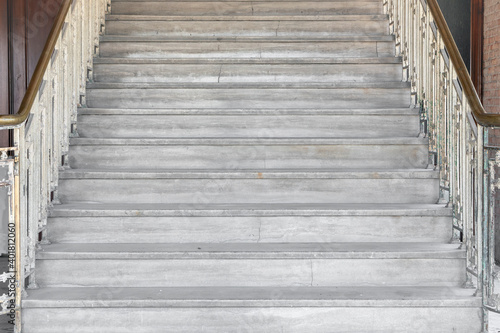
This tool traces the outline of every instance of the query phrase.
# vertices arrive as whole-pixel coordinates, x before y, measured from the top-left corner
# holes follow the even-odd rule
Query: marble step
[[[299,59],[310,58],[333,59],[338,58],[395,57],[395,44],[393,38],[371,37],[357,38],[357,40],[351,37],[338,38],[334,40],[322,39],[313,41],[307,40],[296,40],[284,39],[280,41],[275,39],[251,38],[239,39],[233,38],[208,40],[207,38],[198,40],[192,39],[177,40],[173,39],[157,39],[142,37],[113,37],[101,37],[99,52],[100,57],[126,58],[139,59],[143,58],[152,59],[203,59],[210,58],[233,59]]]
[[[167,331],[183,333],[201,332],[214,333],[238,331],[279,332],[301,333],[306,332],[331,333],[334,326],[337,332],[357,333],[362,332],[468,333],[481,331],[481,298],[473,295],[474,289],[411,286],[405,287],[358,287],[253,287],[249,288],[233,287],[124,288],[118,287],[94,288],[42,288],[30,291],[28,297],[23,299],[23,332],[34,333],[72,332],[91,333],[102,331],[113,333],[138,333]],[[149,324],[144,325],[142,319]]]
[[[191,84],[185,83],[165,84],[137,84],[115,83],[111,84],[99,83],[89,84],[86,95],[86,107],[109,108],[219,108],[223,109],[244,108],[316,108],[321,109],[344,108],[405,108],[410,106],[410,89],[407,83],[391,83],[387,82],[382,84],[361,83],[331,84],[263,84],[249,84],[239,85],[232,83],[213,83]]]
[[[307,57],[299,58],[210,58],[148,58],[98,57],[93,59],[93,64],[96,65],[110,64],[115,65],[125,65],[129,64],[144,65],[170,65],[174,64],[189,65],[208,65],[212,64],[225,65],[232,65],[236,64],[249,65],[253,65],[257,64],[262,65],[291,65],[304,64],[308,65],[315,64],[333,65],[346,64],[362,65],[371,64],[380,64],[384,65],[393,64],[402,64],[402,57],[344,57],[322,58]]]
[[[137,171],[139,172],[103,170],[81,170],[69,169],[60,174],[59,195],[62,203],[82,202],[95,203],[177,203],[195,204],[222,203],[394,203],[433,204],[438,201],[439,178],[436,171],[422,169],[408,170],[376,170],[322,171],[317,169],[305,170],[213,170]]]
[[[150,1],[132,2],[114,1],[110,14],[121,15],[186,15],[190,16],[199,15],[269,15],[320,15],[383,14],[382,3],[374,1],[267,1],[177,1]]]
[[[305,168],[317,169],[332,168],[346,168],[405,169],[426,168],[428,164],[428,139],[414,138],[372,138],[366,139],[350,138],[346,139],[322,138],[188,138],[114,138],[72,138],[70,142],[69,163],[71,168],[82,169],[130,170],[197,169],[218,169],[222,170],[259,169],[263,171],[268,169]]]
[[[208,20],[193,20],[188,18],[180,17],[175,20],[150,19],[146,20],[131,20],[125,19],[108,21],[106,25],[106,35],[146,36],[185,37],[291,37],[295,38],[300,37],[306,38],[311,37],[329,37],[339,35],[344,36],[365,34],[370,35],[388,35],[389,31],[388,20],[332,20],[322,19],[297,21],[292,16],[285,19],[277,17],[248,20],[240,18],[206,21]]]
[[[327,15],[323,14],[313,15],[222,15],[170,15],[166,15],[117,15],[110,14],[106,15],[106,22],[109,23],[115,21],[211,21],[215,22],[228,21],[384,21],[388,22],[388,15],[384,14],[365,14],[357,15],[353,14],[345,15]]]
[[[145,3],[158,2],[170,2],[167,0],[112,0],[113,3],[121,2],[125,7],[127,2],[141,2]],[[234,0],[182,0],[182,2],[211,2],[215,3],[234,2]],[[313,3],[326,1],[329,2],[338,2],[342,3],[347,1],[345,0],[311,0],[308,2]],[[348,2],[359,2],[362,4],[368,2],[379,2],[379,0],[352,0]],[[239,0],[239,2],[266,2],[266,0]],[[304,0],[274,0],[276,3],[281,1],[286,2],[301,2]]]
[[[111,35],[103,35],[99,38],[101,42],[141,42],[160,43],[173,42],[194,43],[199,44],[205,42],[228,42],[239,43],[243,42],[266,43],[270,42],[277,43],[290,43],[301,44],[313,42],[315,43],[328,42],[348,42],[352,43],[359,42],[394,42],[396,38],[392,35],[372,35],[359,33],[350,35],[339,35],[312,37],[292,36],[272,36],[268,37],[264,36],[231,36],[227,37],[207,36],[202,37],[172,36],[173,37],[159,35],[145,36]]]
[[[167,0],[112,0],[113,3],[121,2],[125,6],[127,2],[141,2],[145,3],[158,2],[170,2]],[[234,2],[234,0],[182,0],[182,2],[211,2],[215,3]],[[313,3],[326,1],[329,2],[338,2],[342,3],[347,1],[345,0],[311,0],[308,2]],[[379,2],[379,0],[352,0],[348,2],[359,2],[362,4],[368,2]],[[266,2],[266,0],[239,0],[239,2]],[[301,2],[304,0],[274,0],[276,3],[281,1],[286,2]]]
[[[171,205],[159,204],[67,204],[53,206],[48,224],[48,240],[54,243],[188,243],[196,242],[211,243],[241,242],[245,243],[318,242],[448,242],[451,238],[451,210],[441,205],[416,205],[292,204],[231,205],[217,204],[203,206],[184,204]]]
[[[121,82],[128,83],[151,82],[194,82],[198,83],[205,82],[215,83],[268,82],[368,82],[402,81],[402,64],[306,64],[300,63],[298,64],[95,64],[93,72],[94,82]]]
[[[279,137],[300,138],[315,137],[330,138],[417,137],[420,130],[418,109],[372,109],[361,110],[271,109],[238,109],[230,110],[212,109],[116,109],[80,108],[78,112],[78,121],[77,125],[79,136],[83,138],[128,138],[132,137],[153,138],[219,138],[223,137],[240,138],[260,138]]]
[[[410,286],[414,285],[429,286],[458,287],[464,282],[465,274],[461,274],[465,269],[465,250],[460,249],[460,244],[404,243],[236,243],[215,244],[199,243],[163,243],[159,244],[59,244],[45,245],[37,254],[37,283],[42,287],[181,287],[201,287],[274,286],[278,287],[323,286]]]

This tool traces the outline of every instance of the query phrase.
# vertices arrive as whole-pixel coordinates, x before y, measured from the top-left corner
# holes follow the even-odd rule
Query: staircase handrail
[[[73,0],[63,0],[60,8],[48,37],[41,55],[20,106],[18,112],[15,114],[6,114],[0,115],[0,130],[7,126],[10,128],[20,125],[25,122],[29,115],[39,89],[43,81],[44,76],[62,30],[69,10]]]
[[[452,63],[456,71],[465,95],[468,100],[471,107],[472,114],[477,122],[483,126],[492,127],[500,127],[500,114],[490,113],[486,112],[481,102],[462,57],[460,53],[446,21],[438,3],[437,0],[425,0],[429,7],[437,27],[440,32]]]

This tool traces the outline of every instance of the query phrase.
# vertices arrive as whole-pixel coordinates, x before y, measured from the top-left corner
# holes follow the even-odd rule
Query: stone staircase
[[[419,135],[419,111],[410,106],[410,86],[402,80],[402,66],[380,0],[283,1],[170,1],[114,0],[93,72],[94,81],[87,86],[86,107],[79,110],[78,137],[72,139],[69,159],[71,168],[61,172],[59,193],[62,204],[54,206],[48,226],[49,245],[44,245],[37,255],[37,289],[30,290],[23,302],[23,332],[308,332],[471,332],[481,332],[481,298],[473,296],[474,289],[465,289],[465,251],[457,244],[451,244],[451,209],[438,204],[439,174],[427,165],[427,140]]]

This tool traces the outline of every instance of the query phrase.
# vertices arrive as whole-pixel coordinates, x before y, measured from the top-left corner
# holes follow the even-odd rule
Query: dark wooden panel
[[[471,62],[470,64],[471,68],[470,72],[472,81],[481,100],[483,99],[482,92],[483,60],[483,46],[484,24],[484,0],[471,0]]]
[[[8,5],[7,0],[0,0],[0,114],[8,114],[9,110],[9,75],[8,71],[9,65],[8,58],[9,60],[8,49]],[[4,147],[8,146],[8,131],[0,131],[0,147]]]
[[[31,78],[37,65],[41,53],[42,53],[44,46],[53,24],[53,20],[59,11],[61,0],[27,0],[27,13],[28,21],[26,34],[27,38],[27,67],[28,79]]]
[[[11,80],[10,84],[11,90],[11,100],[10,109],[11,113],[17,113],[27,88],[26,57],[26,5],[25,1],[11,0],[10,5],[11,19],[10,26],[11,32],[10,47],[11,57],[10,62]]]

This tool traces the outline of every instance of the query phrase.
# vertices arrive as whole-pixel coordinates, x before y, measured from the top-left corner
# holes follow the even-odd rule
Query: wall
[[[500,86],[499,82],[500,68],[500,0],[484,0],[484,12],[483,69],[482,85],[483,103],[486,112],[496,113],[500,113]],[[497,224],[496,231],[496,261],[500,263],[500,230],[499,226],[500,216],[500,193],[497,193],[496,208],[496,218]],[[500,133],[497,129],[491,139],[492,143],[496,145],[500,145]]]
[[[19,107],[35,69],[56,15],[59,9],[61,0],[0,0],[0,114],[16,113]],[[0,134],[0,146],[8,145],[7,132],[3,130]]]
[[[483,57],[483,104],[487,112],[500,113],[500,86],[499,82],[500,68],[500,0],[484,0],[484,26]]]

